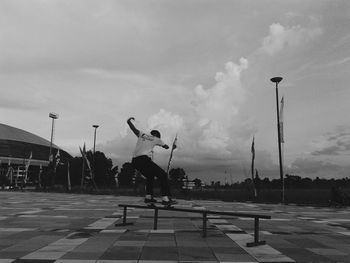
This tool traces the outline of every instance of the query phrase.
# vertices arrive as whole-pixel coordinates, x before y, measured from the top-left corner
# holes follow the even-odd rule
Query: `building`
[[[27,177],[28,170],[36,173],[48,166],[49,162],[50,145],[50,141],[47,140],[24,130],[13,127],[0,123],[0,175],[5,175],[9,176],[9,172],[11,172],[11,181],[14,173],[14,178],[21,177]],[[66,162],[73,157],[58,146],[52,144],[52,152],[54,156],[59,152],[60,160],[61,164]]]

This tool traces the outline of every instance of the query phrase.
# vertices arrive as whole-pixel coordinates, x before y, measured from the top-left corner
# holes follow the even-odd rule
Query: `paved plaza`
[[[273,219],[260,221],[260,239],[267,241],[266,245],[254,247],[246,247],[245,243],[253,241],[254,219],[222,216],[210,216],[208,220],[208,230],[206,238],[201,237],[202,218],[200,214],[169,211],[159,211],[158,230],[153,230],[153,210],[141,209],[128,209],[128,221],[135,224],[115,227],[115,223],[121,222],[122,211],[117,204],[143,204],[141,197],[98,195],[88,195],[24,192],[0,192],[0,263],[20,262],[93,263],[125,262],[129,263],[146,262],[259,262],[350,262],[350,208],[320,208],[290,205],[286,206],[282,205],[220,202],[199,200],[197,201],[179,200],[179,207],[265,214],[271,215]]]

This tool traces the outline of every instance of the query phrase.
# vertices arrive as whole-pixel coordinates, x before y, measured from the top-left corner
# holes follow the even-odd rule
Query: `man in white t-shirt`
[[[170,205],[178,203],[170,198],[170,189],[169,184],[168,177],[165,171],[152,161],[152,155],[154,146],[159,146],[169,150],[169,146],[164,143],[160,138],[161,138],[160,132],[156,130],[153,130],[148,134],[137,129],[132,122],[132,120],[136,120],[131,116],[127,121],[130,128],[138,138],[135,149],[133,155],[132,164],[146,179],[146,192],[145,203],[152,203],[156,202],[153,196],[153,192],[154,178],[156,177],[159,179],[161,188],[162,202],[163,205]]]

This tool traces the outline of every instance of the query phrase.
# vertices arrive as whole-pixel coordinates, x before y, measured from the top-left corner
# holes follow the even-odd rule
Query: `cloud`
[[[216,83],[210,88],[205,88],[201,85],[198,85],[194,90],[194,97],[192,101],[193,108],[196,114],[196,118],[195,122],[191,124],[197,132],[193,136],[198,141],[197,146],[201,152],[212,152],[225,156],[230,155],[230,151],[228,149],[229,144],[232,142],[230,138],[232,130],[232,126],[238,124],[235,118],[239,113],[240,108],[244,102],[246,97],[246,91],[243,87],[240,80],[241,72],[248,68],[248,60],[244,58],[241,58],[238,64],[231,62],[227,62],[225,66],[225,72],[217,72],[215,75],[215,79]]]
[[[264,38],[262,42],[262,45],[260,49],[261,52],[271,55],[271,56],[276,54],[282,50],[287,47],[295,47],[308,42],[312,40],[316,37],[322,34],[322,29],[316,25],[313,24],[308,27],[302,27],[301,25],[297,25],[290,27],[286,27],[278,23],[272,23],[269,28],[269,35]]]
[[[325,65],[321,66],[325,68],[326,67],[330,67],[342,65],[346,63],[350,62],[350,57],[346,57],[344,58],[345,57],[338,59],[334,61],[330,62]]]
[[[228,62],[225,66],[226,72],[217,72],[215,76],[216,83],[213,87],[206,89],[201,85],[197,86],[194,91],[194,98],[193,103],[195,110],[199,117],[199,120],[202,125],[206,124],[210,121],[215,121],[220,123],[221,125],[225,125],[231,121],[233,117],[237,115],[240,107],[245,100],[246,92],[241,84],[240,75],[242,71],[248,68],[248,60],[244,58],[240,58],[240,64],[236,64],[232,62]]]
[[[293,162],[291,166],[286,172],[303,176],[314,178],[318,177],[323,178],[337,178],[348,177],[348,173],[350,166],[348,165],[341,165],[328,161],[319,160],[312,157],[305,158],[298,158]]]
[[[325,134],[315,139],[311,142],[312,151],[304,157],[296,158],[294,162],[287,168],[287,172],[315,178],[315,177],[328,178],[337,178],[348,177],[348,172],[350,168],[348,164],[348,157],[350,154],[350,126],[337,126],[334,131]]]
[[[241,82],[241,73],[248,68],[248,59],[240,58],[239,63],[227,62],[224,71],[215,73],[214,84],[208,88],[200,85],[192,89],[192,93],[179,93],[175,89],[169,95],[169,89],[164,89],[165,82],[150,89],[142,96],[146,101],[141,100],[133,104],[154,105],[154,111],[159,105],[163,107],[151,114],[142,113],[143,119],[136,116],[136,124],[137,128],[147,131],[154,129],[159,130],[165,143],[171,144],[176,134],[178,134],[178,149],[174,152],[173,164],[184,168],[189,172],[198,170],[198,166],[202,169],[213,169],[213,167],[227,167],[231,166],[232,170],[242,170],[242,161],[245,154],[241,147],[249,148],[246,144],[247,134],[242,135],[240,127],[249,132],[250,124],[239,119],[240,109],[246,98],[246,91]],[[102,147],[104,151],[114,158],[118,163],[129,160],[136,142],[135,136],[126,128],[126,133],[122,132],[114,139],[108,142]],[[159,148],[154,160],[161,165],[165,165],[169,157],[169,152]],[[99,71],[88,71],[91,73],[101,75]],[[157,100],[162,96],[163,104]],[[125,122],[124,127],[128,127]]]
[[[316,148],[311,154],[315,156],[333,156],[346,155],[350,155],[350,127],[343,126],[337,128],[335,132],[329,133],[320,137],[313,141],[314,148]]]
[[[43,107],[49,104],[49,102],[52,97],[47,90],[42,91],[39,87],[32,85],[31,80],[25,80],[24,84],[17,80],[11,81],[7,78],[3,76],[0,76],[0,81],[7,86],[11,86],[11,88],[3,89],[2,94],[0,98],[0,108],[19,110],[39,110]],[[25,87],[22,86],[25,85]]]
[[[314,174],[316,174],[321,171],[327,169],[325,170],[334,169],[336,166],[334,164],[323,162],[325,161],[308,158],[298,158],[292,163],[291,168],[291,170],[297,173]]]

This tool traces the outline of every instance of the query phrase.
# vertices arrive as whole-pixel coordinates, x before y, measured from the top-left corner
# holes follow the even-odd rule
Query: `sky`
[[[125,122],[130,117],[135,117],[135,127],[146,132],[156,128],[161,132],[163,141],[171,145],[177,133],[178,146],[173,155],[171,167],[183,167],[190,179],[199,178],[206,182],[217,181],[237,182],[250,178],[251,145],[255,137],[255,167],[262,178],[279,178],[278,144],[276,106],[276,85],[269,80],[277,75],[284,78],[278,85],[279,101],[284,96],[283,119],[283,162],[284,172],[312,178],[341,178],[350,176],[350,123],[347,115],[350,110],[350,28],[350,2],[337,0],[259,0],[178,0],[93,0],[2,0],[0,4],[0,113],[1,123],[23,129],[49,140],[51,135],[50,112],[58,113],[59,117],[55,122],[54,143],[74,156],[79,156],[79,147],[85,143],[88,149],[93,149],[94,124],[98,125],[95,150],[102,151],[119,167],[130,160],[137,139]],[[154,161],[166,170],[170,151],[160,148],[155,150]]]

